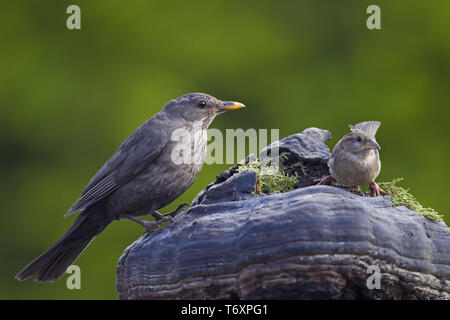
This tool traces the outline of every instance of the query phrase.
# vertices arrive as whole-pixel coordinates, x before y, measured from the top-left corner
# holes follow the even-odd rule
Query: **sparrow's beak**
[[[235,110],[246,107],[245,106],[245,105],[241,103],[232,101],[222,101],[218,106],[214,108],[217,111],[222,112],[231,110]]]
[[[373,139],[369,140],[366,144],[363,145],[368,149],[376,149],[380,150],[381,148],[379,144]]]

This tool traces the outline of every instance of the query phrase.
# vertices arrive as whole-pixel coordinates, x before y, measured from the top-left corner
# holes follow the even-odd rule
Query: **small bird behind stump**
[[[380,193],[387,194],[374,181],[379,174],[381,169],[381,164],[379,156],[380,147],[375,138],[376,133],[381,123],[377,121],[366,121],[350,127],[351,132],[347,134],[337,143],[333,149],[328,165],[331,175],[315,181],[319,184],[326,184],[334,179],[339,184],[345,186],[360,186],[368,183],[373,192],[374,196],[380,196]]]
[[[207,139],[206,130],[216,116],[228,110],[234,110],[244,107],[242,103],[219,100],[209,95],[200,93],[190,93],[168,102],[162,110],[142,125],[120,145],[118,149],[93,177],[76,203],[71,207],[66,216],[83,209],[71,227],[54,245],[28,265],[16,275],[16,279],[24,280],[34,276],[37,282],[51,282],[59,279],[98,233],[113,221],[125,218],[138,222],[148,230],[153,230],[163,222],[172,220],[185,204],[180,205],[174,212],[162,216],[156,211],[172,202],[191,186],[200,171],[206,156]],[[155,218],[155,222],[146,221],[136,218],[149,213]]]

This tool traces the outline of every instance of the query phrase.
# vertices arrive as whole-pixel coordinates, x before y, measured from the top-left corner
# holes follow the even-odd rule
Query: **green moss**
[[[257,184],[255,193],[260,194],[264,194],[286,192],[293,190],[295,185],[298,180],[298,176],[291,176],[287,175],[283,172],[277,167],[272,167],[267,163],[262,163],[258,160],[254,160],[246,164],[242,163],[236,171],[241,172],[247,170],[251,171],[256,172],[257,176]]]
[[[306,176],[307,176],[307,171],[305,166],[301,160],[297,162],[291,166],[295,168],[300,167],[301,170],[303,175]]]
[[[286,151],[282,151],[279,155],[280,163],[284,162],[283,161],[288,159],[290,154],[292,153]]]
[[[398,206],[402,205],[407,207],[412,210],[416,211],[418,214],[422,215],[431,220],[439,221],[443,221],[443,216],[431,208],[425,208],[416,200],[414,196],[410,194],[407,190],[401,187],[395,185],[404,178],[397,178],[390,182],[383,182],[378,185],[384,190],[385,190],[392,200],[393,206]]]
[[[291,154],[291,153],[286,151],[282,151],[279,156],[279,162],[282,167],[282,170],[286,169],[286,168],[283,164],[287,159],[288,161]],[[307,170],[303,162],[303,161],[300,160],[288,166],[289,167],[297,168],[300,167],[301,170],[303,175],[306,176],[307,176]]]

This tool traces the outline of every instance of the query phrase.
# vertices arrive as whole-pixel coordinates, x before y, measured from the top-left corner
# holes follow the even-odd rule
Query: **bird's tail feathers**
[[[113,221],[101,204],[94,204],[83,211],[76,219],[74,223],[66,233],[50,248],[30,263],[16,275],[16,279],[21,280],[25,280],[34,276],[36,281],[41,282],[52,282],[58,279],[65,273],[67,268],[71,265],[89,244],[97,234],[101,232],[107,225]]]

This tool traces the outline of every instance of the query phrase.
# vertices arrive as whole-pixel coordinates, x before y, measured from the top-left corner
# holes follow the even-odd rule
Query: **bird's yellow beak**
[[[235,110],[246,107],[245,106],[245,105],[241,103],[232,101],[223,101],[217,107],[213,108],[218,111],[224,111]]]
[[[365,145],[364,143],[365,148],[370,149],[376,149],[380,150],[381,148],[379,144],[373,139],[369,140]]]

